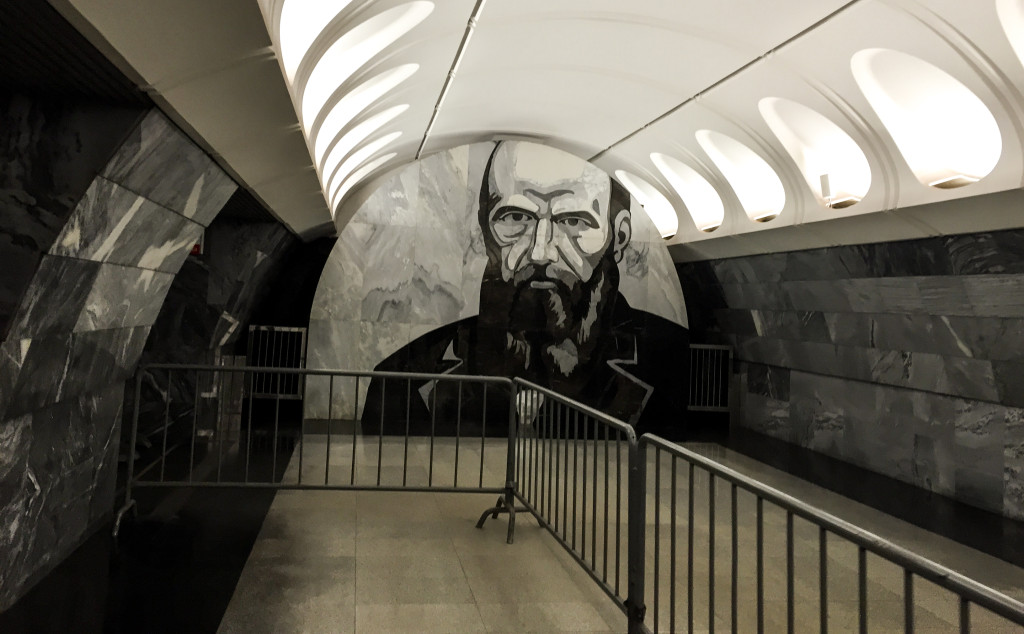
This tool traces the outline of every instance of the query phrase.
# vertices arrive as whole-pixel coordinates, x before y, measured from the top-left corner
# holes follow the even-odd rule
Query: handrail
[[[652,445],[700,466],[706,470],[842,537],[906,569],[910,572],[958,594],[972,602],[1018,624],[1024,624],[1024,604],[1008,596],[861,528],[710,459],[653,434],[644,434],[640,440],[641,446]]]
[[[530,381],[520,378],[516,378],[512,381],[519,385],[538,392],[564,405],[570,406],[626,435],[627,440],[631,443],[637,442],[636,432],[632,426],[602,412]]]
[[[385,371],[367,371],[332,369],[289,368],[268,366],[228,366],[204,364],[184,364],[156,363],[142,366],[139,373],[145,370],[186,370],[228,372],[233,373],[256,372],[271,374],[298,374],[316,376],[371,377],[402,379],[414,379],[460,381],[500,384],[511,386],[513,379],[497,376],[448,374],[440,373],[420,373]]]

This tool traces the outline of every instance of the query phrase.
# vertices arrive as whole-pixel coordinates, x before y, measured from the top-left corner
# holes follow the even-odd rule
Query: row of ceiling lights
[[[937,188],[955,188],[976,182],[994,170],[1003,147],[997,122],[985,104],[963,84],[929,62],[899,51],[874,48],[860,51],[851,58],[851,69],[858,86],[920,183]],[[816,200],[823,206],[836,209],[851,206],[863,199],[871,185],[871,170],[865,154],[849,134],[825,116],[795,101],[769,96],[758,103],[761,116],[796,165]],[[738,140],[712,130],[698,130],[695,136],[699,145],[731,187],[749,220],[766,223],[781,214],[786,202],[785,190],[777,173],[762,157]],[[712,232],[721,225],[726,215],[722,198],[712,185],[693,168],[665,153],[650,153],[650,160],[683,201],[698,230]],[[675,235],[679,219],[673,206],[653,185],[636,176],[619,170],[616,175],[644,206],[665,238]]]
[[[408,109],[408,104],[393,106],[359,122],[361,114],[416,73],[418,64],[404,64],[387,70],[351,87],[349,81],[363,66],[426,19],[434,9],[433,1],[416,0],[388,9],[339,34],[332,42],[317,46],[324,32],[352,0],[330,3],[287,0],[281,9],[277,32],[282,64],[332,214],[353,186],[396,155],[382,152],[402,135],[400,130],[368,141],[374,133]],[[963,84],[933,65],[908,54],[888,49],[865,49],[852,56],[851,69],[857,84],[919,181],[928,186],[946,188],[971,184],[991,172],[1000,157],[1002,141],[994,118],[982,101]],[[842,128],[815,110],[785,98],[767,97],[758,102],[761,116],[798,167],[814,197],[825,207],[840,208],[856,204],[866,195],[871,183],[871,170],[864,152]],[[786,204],[785,190],[776,172],[762,157],[735,138],[707,129],[696,132],[696,141],[732,189],[750,221],[767,222],[778,216]],[[716,188],[692,167],[666,153],[650,153],[650,160],[683,201],[698,230],[713,232],[725,219],[724,203]],[[664,238],[672,237],[678,229],[678,214],[668,199],[644,179],[621,170],[614,174],[646,208]],[[1024,28],[1024,11],[1012,0],[997,0],[1000,16],[1019,57],[1023,50],[1010,32]],[[323,52],[311,56],[314,47]]]

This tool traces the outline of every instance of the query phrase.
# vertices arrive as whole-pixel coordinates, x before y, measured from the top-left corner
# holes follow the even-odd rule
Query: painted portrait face
[[[530,285],[534,289],[554,289],[557,282],[570,290],[590,280],[613,240],[613,219],[609,218],[611,184],[608,176],[598,168],[572,155],[552,148],[526,143],[506,142],[497,149],[490,169],[492,204],[487,214],[488,229],[500,252],[502,277],[504,281]]]

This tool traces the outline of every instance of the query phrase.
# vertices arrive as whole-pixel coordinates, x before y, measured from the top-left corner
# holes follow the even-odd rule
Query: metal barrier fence
[[[133,490],[142,487],[246,487],[284,489],[355,489],[495,493],[499,502],[481,515],[478,527],[489,517],[509,514],[507,541],[512,544],[517,511],[530,513],[553,536],[627,616],[629,633],[725,628],[734,631],[833,629],[866,631],[881,615],[870,612],[868,561],[894,567],[903,605],[901,629],[915,631],[915,596],[926,594],[925,582],[953,595],[960,632],[969,632],[976,618],[979,631],[994,631],[1008,623],[1024,627],[1024,604],[685,448],[650,434],[638,439],[629,425],[541,386],[519,379],[472,376],[284,369],[275,372],[305,376],[307,387],[326,397],[326,418],[310,424],[300,412],[282,415],[283,396],[270,406],[253,395],[252,382],[266,367],[155,365],[142,368],[137,377],[130,446],[139,446],[141,418],[147,418],[148,449],[140,446],[141,461],[130,451],[125,501],[115,520],[115,538],[124,515],[134,507]],[[161,407],[139,414],[145,376]],[[204,404],[201,395],[231,395],[233,405]],[[856,598],[837,602],[831,593],[856,587]],[[781,556],[771,548],[774,534],[785,538]],[[813,533],[797,542],[797,519]],[[853,548],[846,560],[836,555],[846,544]],[[856,604],[856,611],[840,614],[845,603]],[[722,594],[728,594],[728,609],[719,610]],[[164,383],[153,383],[151,371],[157,371]],[[816,583],[804,578],[815,567]],[[926,596],[929,610],[934,609],[934,596]],[[816,615],[805,614],[816,603]]]
[[[515,448],[515,494],[525,507],[555,538],[620,608],[633,614],[632,619],[642,622],[642,588],[634,585],[642,576],[630,573],[642,558],[642,550],[630,550],[630,538],[638,531],[642,533],[642,512],[635,506],[640,499],[629,492],[637,490],[633,481],[640,471],[630,467],[636,465],[637,439],[632,427],[609,416],[528,381],[517,379],[518,443]]]
[[[267,367],[153,364],[140,369],[135,383],[135,404],[132,422],[124,505],[118,512],[114,530],[116,536],[125,513],[133,508],[135,489],[162,487],[232,487],[286,489],[358,489],[494,493],[511,503],[509,443],[516,433],[510,408],[515,399],[512,380],[495,377],[381,372],[362,372],[275,368],[273,374],[299,379],[320,391],[326,418],[305,421],[300,403],[283,393],[274,398],[254,386],[259,377],[267,375]],[[240,384],[241,394],[233,409],[206,403],[205,394],[236,393]],[[144,385],[160,407],[141,407]],[[236,390],[202,391],[208,385],[236,385]],[[503,505],[499,512],[515,512],[511,504]],[[515,524],[509,521],[509,541]]]
[[[708,630],[727,624],[729,631],[767,631],[853,630],[915,631],[915,616],[927,616],[914,597],[918,579],[938,587],[929,591],[926,631],[953,629],[954,625],[936,618],[933,611],[943,612],[935,591],[941,587],[956,609],[955,621],[962,633],[972,630],[972,604],[988,611],[977,631],[1006,631],[1009,626],[1024,626],[1024,604],[701,455],[653,435],[644,435],[639,442],[638,459],[648,473],[647,498],[654,507],[648,510],[652,568],[646,572],[651,592],[647,596],[653,631]],[[902,613],[893,624],[892,604],[869,601],[869,553],[876,567],[887,566],[873,582],[872,594],[901,595]],[[782,529],[777,536],[784,537],[784,558],[772,553],[766,529]],[[844,609],[851,601],[830,599],[830,592],[848,594],[855,587],[855,612]],[[811,534],[801,536],[797,553],[796,519],[805,523]],[[719,596],[728,596],[728,610],[717,610]],[[873,620],[869,602],[881,608]],[[680,532],[685,536],[685,553],[677,537]],[[685,515],[680,511],[680,498],[685,499]],[[838,583],[831,580],[833,572],[842,578]],[[884,587],[895,578],[895,588]],[[728,565],[716,564],[725,556]],[[728,513],[716,509],[727,505]],[[816,614],[805,613],[809,605]]]

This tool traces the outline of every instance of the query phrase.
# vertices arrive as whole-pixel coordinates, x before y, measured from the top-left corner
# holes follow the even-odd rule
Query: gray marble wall
[[[486,164],[495,144],[482,142],[436,154],[408,166],[389,178],[365,201],[341,233],[322,274],[310,315],[307,367],[323,369],[373,370],[379,362],[419,337],[442,326],[479,314],[480,286],[487,258],[478,218],[479,192]],[[621,277],[619,289],[632,308],[643,310],[686,327],[686,309],[672,262],[662,239],[644,211],[633,201],[633,237],[619,266]],[[308,380],[304,416],[321,420],[329,417],[328,394],[333,388],[332,417],[360,418],[368,386],[364,380],[357,391],[352,381],[337,381],[332,389],[326,380]]]
[[[0,235],[0,251],[3,255],[3,273],[0,277],[0,340],[5,339],[21,297],[34,275],[41,259],[49,250],[78,201],[125,137],[145,112],[141,110],[49,102],[0,91]]]
[[[98,175],[95,171],[66,219],[53,219],[57,232],[16,303],[6,340],[0,346],[0,526],[0,610],[6,608],[30,585],[62,559],[112,510],[119,426],[124,380],[132,374],[172,281],[198,237],[237,187],[209,158],[159,112],[151,111],[131,130]],[[17,249],[0,248],[0,264],[22,257]],[[45,161],[33,165],[36,172],[58,169]]]
[[[1024,518],[1024,344],[1024,229],[1001,232],[810,250],[678,265],[679,272],[690,306],[694,339],[730,343],[740,361],[741,425],[1014,518]]]

